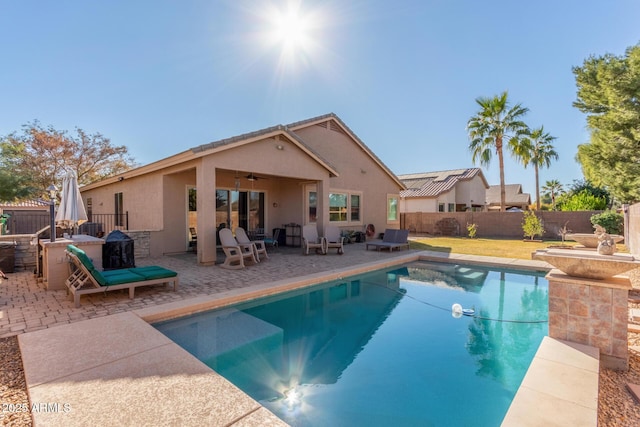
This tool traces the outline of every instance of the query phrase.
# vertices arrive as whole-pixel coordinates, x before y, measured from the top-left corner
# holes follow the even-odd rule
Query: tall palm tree
[[[556,138],[545,132],[543,125],[538,128],[531,130],[522,136],[518,141],[517,145],[513,146],[513,154],[522,161],[525,168],[530,164],[534,164],[536,189],[536,207],[538,211],[541,209],[540,190],[539,185],[539,168],[550,166],[552,160],[558,160],[558,154],[553,147],[552,143]]]
[[[548,180],[542,188],[545,193],[550,195],[552,202],[552,209],[554,210],[556,209],[555,202],[556,196],[562,193],[564,189],[562,184],[557,180]]]
[[[519,104],[510,108],[507,99],[508,95],[506,91],[501,94],[491,98],[481,97],[477,98],[476,102],[480,107],[480,111],[474,116],[470,118],[467,124],[467,129],[470,140],[469,148],[472,153],[473,162],[480,161],[481,164],[488,166],[494,149],[498,157],[500,172],[501,211],[506,211],[503,146],[505,142],[511,147],[515,146],[519,137],[526,132],[527,126],[521,119],[529,110]]]

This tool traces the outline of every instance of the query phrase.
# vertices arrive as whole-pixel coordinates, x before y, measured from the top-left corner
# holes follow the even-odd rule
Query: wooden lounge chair
[[[385,248],[389,249],[389,251],[393,251],[393,249],[399,249],[404,247],[409,248],[408,237],[409,231],[407,230],[386,229],[382,241],[375,241],[366,243],[366,249],[368,250],[369,246],[373,246],[378,250]]]
[[[314,249],[317,254],[319,249],[322,254],[326,254],[326,250],[325,241],[324,237],[319,237],[317,232],[317,228],[316,224],[308,224],[303,227],[302,234],[303,250],[305,255],[308,255],[310,249]]]
[[[257,260],[260,261],[260,254],[263,254],[265,258],[269,259],[267,252],[264,240],[250,240],[247,234],[243,228],[239,227],[236,230],[236,240],[240,246],[247,245],[251,247],[254,253]]]
[[[219,232],[219,236],[222,248],[226,257],[224,262],[219,266],[229,269],[240,269],[245,267],[245,259],[249,260],[254,263],[260,262],[256,258],[252,245],[240,245],[233,236],[231,230],[227,228],[222,228]]]
[[[337,226],[329,225],[325,227],[324,238],[325,236],[325,252],[329,252],[329,249],[333,248],[337,249],[337,254],[343,254],[344,250],[343,246],[345,238],[341,234],[340,230]]]
[[[71,274],[65,283],[69,292],[73,295],[75,307],[80,307],[80,295],[123,289],[129,289],[129,298],[134,299],[135,287],[159,284],[173,284],[173,291],[177,290],[179,283],[177,272],[157,266],[152,266],[104,271],[97,270],[91,260],[83,250],[73,245],[68,245],[66,253],[70,263]]]

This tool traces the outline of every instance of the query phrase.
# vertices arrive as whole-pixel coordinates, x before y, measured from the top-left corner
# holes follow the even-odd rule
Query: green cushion
[[[103,286],[108,286],[129,283],[143,281],[147,279],[144,276],[134,273],[126,269],[122,270],[117,270],[105,271],[100,273],[104,280],[104,284],[94,275],[99,282]]]
[[[146,267],[141,267],[133,268],[129,269],[129,271],[142,276],[147,280],[166,278],[175,277],[177,276],[177,272],[170,270],[157,266],[148,266]]]
[[[96,270],[90,258],[86,254],[83,250],[73,245],[68,245],[67,248],[68,251],[76,256],[85,267],[91,272]]]

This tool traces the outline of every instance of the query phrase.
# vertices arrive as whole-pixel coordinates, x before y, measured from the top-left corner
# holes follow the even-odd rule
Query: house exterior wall
[[[428,198],[405,198],[401,199],[400,210],[402,212],[437,212],[438,206],[437,199],[433,198]]]
[[[486,198],[486,187],[481,177],[476,176],[470,180],[460,181],[457,183],[455,188],[456,192],[456,203],[460,204],[464,204],[469,207],[473,204],[480,205],[484,205]]]
[[[317,221],[320,232],[329,221],[329,193],[343,191],[361,195],[361,222],[337,225],[359,230],[371,222],[381,231],[388,227],[399,228],[399,218],[393,222],[387,222],[387,200],[390,195],[397,198],[401,185],[340,128],[333,122],[325,127],[310,125],[295,132],[305,144],[300,144],[285,133],[271,132],[262,139],[249,135],[246,140],[231,138],[226,146],[223,141],[195,151],[189,150],[147,166],[123,174],[121,179],[94,184],[81,189],[83,200],[92,199],[92,213],[114,214],[115,210],[114,194],[123,193],[123,208],[129,215],[129,230],[148,231],[149,254],[153,256],[187,250],[189,243],[189,226],[197,222],[198,244],[198,261],[203,264],[214,263],[216,256],[215,237],[218,225],[216,211],[216,189],[264,192],[265,199],[265,228],[269,231],[289,223],[304,224],[307,219],[306,204],[306,189],[313,185],[318,194]],[[197,212],[189,214],[188,202],[189,188],[196,188]],[[246,178],[250,172],[261,178],[252,182]],[[332,169],[340,175],[331,177]]]
[[[334,166],[341,176],[329,178],[329,190],[337,190],[358,191],[362,193],[361,222],[341,225],[345,229],[357,229],[373,223],[377,231],[382,231],[386,228],[399,228],[399,222],[387,222],[387,195],[394,195],[399,199],[400,186],[368,155],[364,154],[362,148],[347,135],[340,130],[333,130],[330,125],[326,127],[315,125],[295,131],[310,147]]]

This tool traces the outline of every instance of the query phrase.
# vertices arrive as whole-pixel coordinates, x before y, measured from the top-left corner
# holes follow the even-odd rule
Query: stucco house
[[[191,226],[197,231],[197,254],[199,263],[210,264],[216,261],[216,232],[218,227],[242,227],[247,230],[283,228],[289,224],[302,225],[316,223],[321,234],[325,224],[334,224],[345,230],[363,231],[367,224],[373,224],[377,231],[399,227],[399,193],[405,186],[385,165],[334,113],[286,125],[280,125],[194,147],[170,157],[81,188],[82,197],[89,214],[128,212],[129,230],[150,230],[151,256],[188,250]],[[300,244],[299,227],[285,228],[290,244]]]
[[[513,209],[528,210],[531,203],[531,197],[529,193],[522,193],[522,184],[505,184],[505,193],[506,209]],[[486,203],[489,211],[499,211],[501,206],[500,185],[491,185],[486,193]]]
[[[475,211],[485,211],[486,192],[489,186],[480,168],[469,168],[432,172],[398,175],[399,179],[404,183],[407,189],[400,192],[400,209],[401,213],[422,212],[458,212],[470,210]]]

